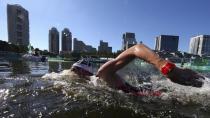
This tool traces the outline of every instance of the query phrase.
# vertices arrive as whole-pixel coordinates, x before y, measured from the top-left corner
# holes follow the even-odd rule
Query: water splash
[[[134,96],[131,94],[125,93],[119,90],[112,89],[102,80],[94,76],[92,76],[88,79],[79,76],[69,70],[65,70],[59,73],[48,73],[41,77],[33,77],[25,75],[21,75],[13,77],[5,77],[0,80],[0,112],[2,117],[9,117],[12,113],[14,117],[60,117],[64,116],[79,117],[89,117],[93,116],[100,117],[157,117],[202,117],[209,116],[210,107],[209,103],[210,103],[210,83],[208,79],[207,80],[202,88],[198,88],[182,86],[171,82],[159,74],[160,73],[150,65],[142,65],[133,66],[132,64],[127,66],[120,71],[118,73],[134,86],[140,87],[141,86],[146,85],[150,87],[154,90],[159,90],[163,92],[162,96],[159,97],[155,96]],[[207,73],[205,76],[210,77]]]

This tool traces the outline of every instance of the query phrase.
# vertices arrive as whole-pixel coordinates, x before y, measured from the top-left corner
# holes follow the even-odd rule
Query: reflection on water
[[[14,75],[19,74],[26,74],[30,73],[31,69],[30,71],[29,64],[29,62],[23,61],[13,61],[11,62],[10,63],[12,68],[12,72]]]
[[[15,76],[13,75],[23,74],[27,74],[33,76],[41,76],[49,72],[59,72],[66,69],[70,69],[71,65],[75,62],[32,62],[19,60],[17,61],[6,61],[7,65],[6,66],[4,62],[3,64],[4,66],[0,66],[0,71],[1,71],[0,75],[5,75],[6,73]],[[1,62],[0,64],[1,65]]]
[[[70,69],[72,65],[74,62],[65,62],[61,63],[61,66],[62,70],[66,69]]]
[[[70,69],[72,64],[75,62],[48,62],[49,66],[49,72],[59,72],[66,69]]]
[[[50,62],[48,63],[49,65],[49,72],[59,72],[60,70],[60,66],[59,62]]]

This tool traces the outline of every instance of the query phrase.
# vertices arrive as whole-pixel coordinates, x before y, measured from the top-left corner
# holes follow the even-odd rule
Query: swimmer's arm
[[[130,48],[122,53],[115,59],[120,60],[121,60],[121,61],[125,59],[123,58],[133,57],[133,59],[135,58],[139,58],[153,65],[159,70],[161,70],[162,66],[167,63],[167,60],[165,60],[159,57],[159,55],[157,54],[149,48],[143,44],[140,44],[136,45]],[[117,68],[117,69],[121,69],[119,68],[121,67]]]
[[[161,70],[161,69],[168,61],[161,58],[154,52],[143,44],[138,44],[128,49],[123,52],[115,59],[104,64],[98,71],[97,76],[108,78],[105,76],[109,75],[113,75],[117,71],[123,67],[135,58],[137,58],[136,57],[144,60],[149,63],[153,64],[160,72]],[[204,77],[193,71],[189,69],[184,69],[176,67],[175,67],[171,72],[166,75],[167,78],[176,83],[189,86],[201,87],[203,85],[203,81]]]
[[[100,76],[107,73],[114,73],[126,65],[136,57],[144,60],[149,63],[153,64],[157,69],[161,70],[161,68],[167,61],[161,58],[155,53],[150,49],[144,45],[142,44],[138,44],[128,49],[123,52],[116,58],[106,63],[102,66],[100,68],[97,75]]]

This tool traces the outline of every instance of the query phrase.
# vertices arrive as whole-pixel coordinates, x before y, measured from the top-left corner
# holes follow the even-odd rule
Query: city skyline
[[[30,33],[30,41],[33,46],[42,49],[48,49],[48,30],[54,25],[60,32],[65,27],[69,28],[73,35],[72,37],[77,38],[83,41],[87,44],[91,44],[93,47],[97,47],[100,40],[107,41],[112,48],[113,46],[113,51],[121,50],[121,45],[117,45],[122,42],[122,34],[125,32],[132,32],[136,34],[137,43],[141,41],[153,49],[155,44],[155,37],[162,34],[180,36],[179,50],[188,52],[189,46],[190,38],[198,35],[209,34],[210,32],[208,28],[210,19],[208,15],[210,9],[208,6],[209,1],[205,0],[188,2],[179,0],[175,1],[165,0],[151,2],[147,0],[138,1],[136,0],[131,1],[125,0],[118,0],[114,1],[108,0],[101,0],[100,2],[96,0],[86,0],[88,1],[80,0],[67,0],[43,1],[39,0],[35,1],[18,0],[20,1],[12,0],[0,2],[0,40],[8,41],[7,30],[6,5],[9,4],[19,4],[27,10],[29,11]],[[58,6],[63,6],[58,8]]]

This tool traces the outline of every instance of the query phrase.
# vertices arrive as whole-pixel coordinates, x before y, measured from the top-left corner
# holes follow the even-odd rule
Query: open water
[[[172,117],[183,118],[181,117],[194,118],[201,117],[208,118],[210,115],[210,85],[209,81],[210,75],[210,71],[197,71],[206,77],[205,83],[202,88],[198,88],[186,86],[182,86],[171,82],[165,78],[155,69],[151,65],[143,63],[139,60],[135,60],[127,66],[118,72],[122,76],[130,83],[135,86],[147,85],[154,90],[158,90],[163,92],[161,96],[136,96],[117,90],[115,90],[107,86],[106,83],[94,76],[91,77],[91,81],[89,81],[76,75],[68,70],[74,62],[44,62],[46,63],[38,62],[16,61],[17,62],[0,61],[4,63],[0,68],[0,117],[10,117],[25,118],[36,117],[79,118],[120,118],[161,117],[174,118]],[[5,63],[9,64],[7,67]]]

